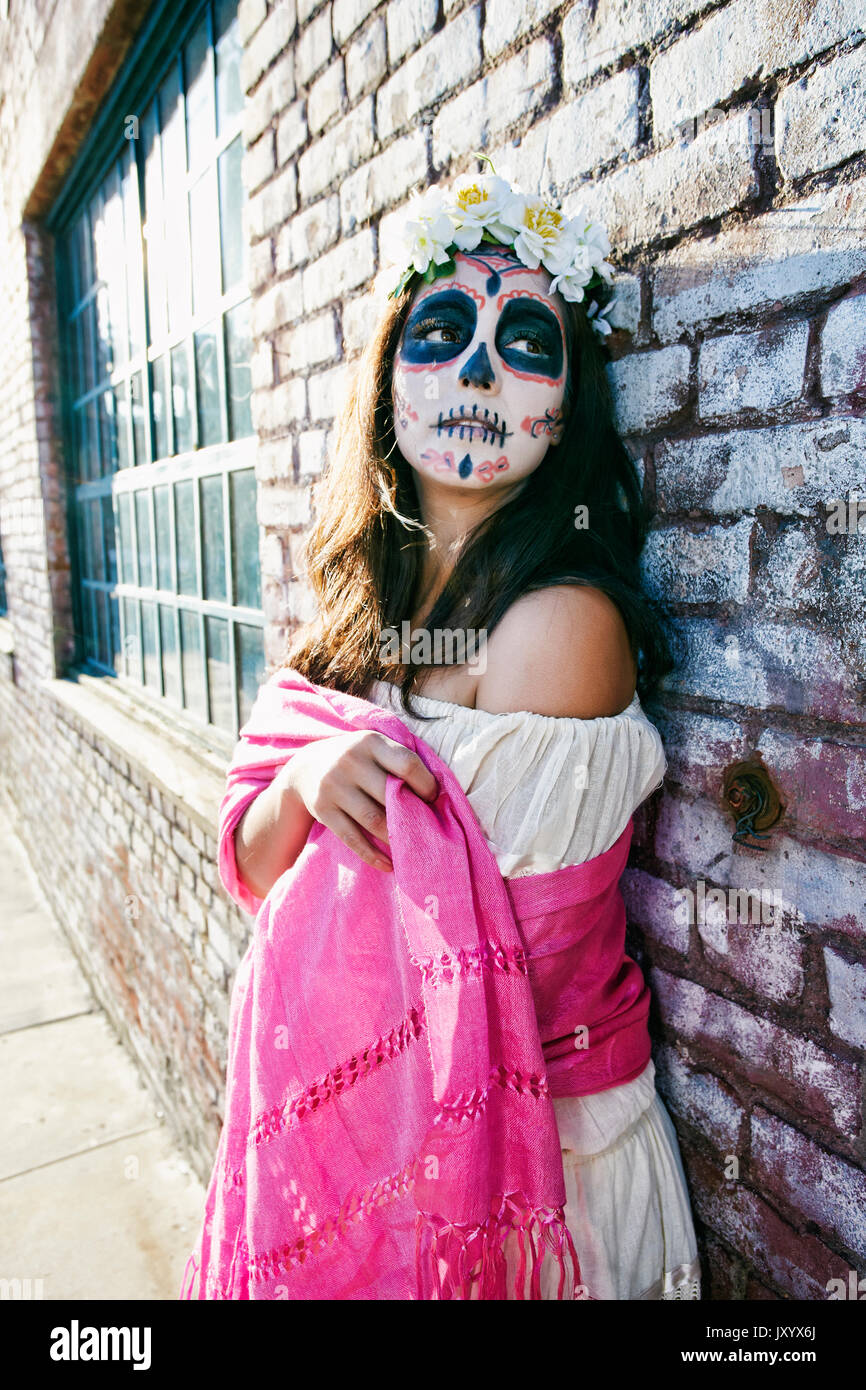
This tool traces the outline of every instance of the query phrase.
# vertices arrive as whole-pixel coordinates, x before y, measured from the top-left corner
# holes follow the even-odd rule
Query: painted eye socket
[[[461,340],[461,333],[452,323],[439,319],[427,318],[419,321],[412,329],[411,336],[425,341],[440,342],[457,342]],[[432,336],[437,333],[441,333],[447,336],[439,338]]]
[[[519,349],[528,353],[528,355],[542,355],[549,351],[547,343],[541,338],[534,335],[527,335],[520,337],[516,337],[510,340],[508,346],[514,346],[523,343],[529,345],[525,348]]]

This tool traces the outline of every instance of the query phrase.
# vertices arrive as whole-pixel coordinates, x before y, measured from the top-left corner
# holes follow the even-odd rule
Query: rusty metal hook
[[[765,852],[768,846],[751,842],[749,837],[755,840],[765,840],[771,838],[764,832],[780,819],[783,808],[780,796],[763,764],[753,758],[728,768],[724,778],[724,794],[735,820],[735,829],[732,835],[733,842]]]

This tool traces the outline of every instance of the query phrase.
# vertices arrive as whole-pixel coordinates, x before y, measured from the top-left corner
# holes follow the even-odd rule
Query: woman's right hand
[[[394,866],[367,840],[364,831],[389,844],[385,811],[387,774],[397,775],[426,802],[434,800],[439,790],[437,781],[418,755],[395,740],[370,730],[318,738],[298,749],[277,776],[296,793],[312,817],[327,827],[365,862],[385,872],[391,872]]]

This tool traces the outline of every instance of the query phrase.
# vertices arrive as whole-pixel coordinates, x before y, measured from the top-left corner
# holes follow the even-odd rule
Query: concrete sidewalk
[[[92,997],[80,968],[57,927],[7,815],[0,810],[0,1114],[0,1281],[21,1280],[21,1287],[0,1283],[0,1298],[173,1300],[178,1296],[186,1258],[199,1230],[205,1192],[179,1153],[131,1059]]]

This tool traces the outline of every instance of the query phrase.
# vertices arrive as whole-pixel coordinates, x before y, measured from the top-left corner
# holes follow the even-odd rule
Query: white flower
[[[513,195],[511,187],[506,180],[496,175],[478,175],[466,174],[457,179],[453,187],[449,204],[449,211],[456,227],[454,240],[459,249],[466,251],[475,249],[481,241],[482,233],[486,230],[501,241],[510,242],[514,233],[500,221],[502,210]]]
[[[562,252],[562,238],[567,229],[567,223],[563,214],[542,198],[515,193],[508,201],[503,209],[502,220],[506,226],[515,230],[514,248],[521,261],[530,269],[537,269],[543,260],[550,257],[553,264],[558,265]]]
[[[609,315],[617,300],[613,299],[603,309],[599,310],[598,301],[593,301],[587,311],[587,317],[590,321],[592,327],[603,337],[609,335],[613,328],[605,316]]]
[[[405,269],[410,263],[421,275],[425,272],[432,261],[440,265],[451,257],[448,249],[454,238],[454,224],[448,213],[446,202],[441,190],[435,185],[413,199],[407,211],[407,219],[397,237],[394,258]]]
[[[577,302],[583,299],[583,288],[592,277],[594,268],[588,247],[584,243],[571,241],[570,246],[570,256],[567,262],[551,281],[549,293],[553,293],[558,290],[566,300]]]

